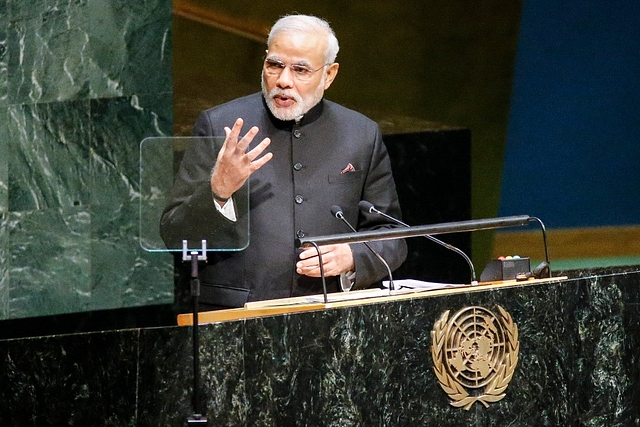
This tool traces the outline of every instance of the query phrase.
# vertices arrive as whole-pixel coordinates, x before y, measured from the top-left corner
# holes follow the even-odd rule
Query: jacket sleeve
[[[368,201],[379,210],[395,218],[401,219],[401,211],[391,167],[390,160],[379,130],[376,125],[375,141],[361,199]],[[356,280],[352,289],[363,289],[383,279],[387,278],[388,274],[386,267],[367,246],[362,244],[351,244],[355,264]],[[407,255],[407,247],[404,239],[389,240],[370,242],[369,244],[388,264],[392,271],[398,268],[404,261]],[[357,222],[359,231],[395,228],[397,225],[378,214],[371,214],[359,212]]]

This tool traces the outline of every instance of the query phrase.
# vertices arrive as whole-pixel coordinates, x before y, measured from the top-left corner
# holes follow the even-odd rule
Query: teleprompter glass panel
[[[143,249],[151,252],[176,251],[183,251],[185,240],[187,250],[202,250],[204,240],[207,251],[237,251],[246,248],[249,243],[249,199],[248,182],[234,194],[228,203],[233,203],[232,215],[224,215],[217,211],[210,186],[210,177],[219,151],[224,141],[224,137],[151,137],[143,140],[140,145],[140,241]]]

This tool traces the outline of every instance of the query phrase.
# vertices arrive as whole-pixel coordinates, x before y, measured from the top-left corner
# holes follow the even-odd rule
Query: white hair
[[[325,53],[325,63],[334,63],[339,50],[339,44],[334,32],[328,23],[324,20],[314,16],[308,15],[288,15],[281,18],[275,23],[271,29],[268,37],[267,44],[269,46],[274,38],[279,34],[285,32],[326,34],[327,40],[327,45]]]

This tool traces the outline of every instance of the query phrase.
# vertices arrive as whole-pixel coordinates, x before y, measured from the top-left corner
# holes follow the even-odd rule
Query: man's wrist
[[[214,189],[214,181],[219,181],[219,178],[218,180],[214,179],[215,170],[215,166],[211,171],[210,184],[210,188],[212,193],[213,199],[223,204],[225,203],[231,198],[232,194],[227,197],[223,197],[219,192]]]
[[[224,204],[225,203],[229,200],[231,196],[229,197],[223,197],[219,195],[212,189],[211,190],[213,197],[213,199],[219,202]]]

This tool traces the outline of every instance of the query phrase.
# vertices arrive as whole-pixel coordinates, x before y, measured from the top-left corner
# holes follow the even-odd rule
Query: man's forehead
[[[286,56],[288,60],[294,60],[297,62],[314,62],[323,60],[326,47],[326,35],[315,33],[289,32],[282,32],[273,38],[267,49],[268,55],[281,56]]]

